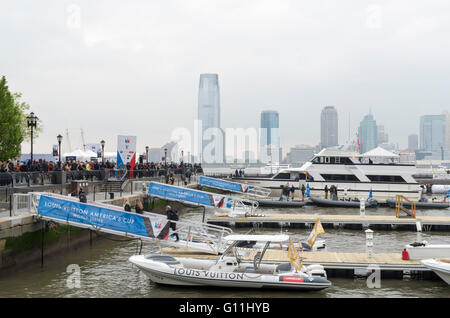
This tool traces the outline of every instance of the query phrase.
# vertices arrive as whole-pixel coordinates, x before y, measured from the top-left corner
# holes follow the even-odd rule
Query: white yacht
[[[300,168],[291,168],[282,170],[270,178],[244,178],[250,184],[272,189],[272,193],[282,185],[288,183],[298,188],[309,185],[311,196],[323,196],[325,185],[329,188],[332,184],[338,187],[339,197],[357,198],[368,197],[371,190],[374,198],[393,198],[398,194],[414,200],[419,199],[422,191],[420,184],[412,177],[416,172],[415,165],[399,163],[399,156],[395,154],[378,147],[364,154],[332,148],[324,149],[314,156],[311,161],[307,162]]]

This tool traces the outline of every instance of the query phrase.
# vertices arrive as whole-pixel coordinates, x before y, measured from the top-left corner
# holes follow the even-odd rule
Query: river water
[[[409,280],[381,279],[381,288],[368,288],[364,278],[330,278],[333,286],[325,290],[314,292],[307,292],[223,289],[213,288],[170,287],[153,284],[147,277],[128,262],[128,258],[136,253],[138,246],[136,241],[117,242],[104,239],[95,241],[92,247],[88,245],[69,253],[46,260],[44,268],[36,267],[18,270],[12,274],[0,275],[0,297],[203,297],[350,297],[450,297],[450,286],[440,280]],[[406,243],[425,240],[431,243],[450,243],[450,233],[438,232],[377,231],[374,235],[374,253],[389,252],[401,252]],[[319,236],[327,243],[327,251],[346,252],[365,252],[365,232],[356,230],[325,229],[326,233]],[[308,206],[297,210],[283,210],[283,213],[359,213],[358,209],[348,210],[312,207]],[[276,234],[282,232],[291,235],[294,241],[305,240],[310,230],[296,229],[267,229],[259,231]],[[80,268],[80,288],[67,283],[72,272],[67,273],[67,266],[74,264]],[[179,212],[182,219],[201,220],[201,213],[197,210],[190,209]],[[393,215],[394,209],[379,208],[375,210],[366,210],[366,214],[380,214]],[[157,250],[155,246],[145,242],[142,253],[153,252]],[[417,214],[437,215],[448,214],[448,211],[422,211]],[[265,208],[263,213],[280,213],[280,211]],[[249,229],[238,229],[234,232],[245,232]]]

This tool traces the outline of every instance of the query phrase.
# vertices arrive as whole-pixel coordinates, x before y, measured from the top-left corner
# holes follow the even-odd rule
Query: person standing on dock
[[[305,194],[306,188],[304,184],[303,183],[301,188],[302,196],[302,201],[304,201]]]
[[[176,223],[170,221],[178,221],[179,219],[177,212],[172,210],[171,206],[167,205],[166,208],[167,219],[169,220],[170,224],[170,229],[173,229],[171,230],[176,231]],[[180,241],[179,240],[178,232],[177,234],[176,232],[172,234],[176,237],[176,241]]]
[[[136,202],[136,204],[135,209],[136,213],[141,214],[143,214],[144,209],[142,204],[139,198],[138,198]]]
[[[327,185],[326,184],[324,189],[325,193],[325,199],[328,199],[328,194],[329,190]]]
[[[83,189],[83,188],[80,187],[78,195],[80,202],[85,203],[87,203],[87,198],[85,193]]]
[[[127,199],[125,199],[124,204],[124,210],[127,212],[131,212],[131,207]]]
[[[293,184],[290,189],[291,197],[292,200],[294,200],[295,187],[294,184]]]

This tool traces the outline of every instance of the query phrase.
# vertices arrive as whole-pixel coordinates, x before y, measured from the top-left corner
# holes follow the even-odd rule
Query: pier
[[[393,278],[402,279],[406,276],[424,279],[436,279],[437,276],[431,271],[425,267],[417,260],[402,260],[401,253],[385,253],[373,254],[371,258],[367,258],[365,253],[326,252],[325,252],[301,252],[300,256],[304,265],[321,264],[327,271],[328,277],[343,277],[366,276],[370,275],[373,270],[379,270],[383,278]],[[170,255],[174,257],[190,257],[198,259],[214,259],[218,257],[216,256],[198,253],[189,250],[169,248],[163,248],[162,252]],[[288,252],[283,250],[267,250],[262,261],[269,263],[274,263],[289,262]],[[251,262],[257,251],[253,250],[249,250],[249,254],[242,258]]]
[[[211,216],[207,218],[207,222],[212,224],[233,227],[252,227],[275,228],[283,227],[300,228],[309,228],[319,219],[325,228],[342,228],[360,230],[369,227],[373,229],[380,230],[438,231],[450,231],[450,216],[417,216],[416,218],[379,215],[366,215],[362,217],[358,214],[352,215],[300,214],[299,214],[270,214],[260,217],[239,217],[217,216]]]

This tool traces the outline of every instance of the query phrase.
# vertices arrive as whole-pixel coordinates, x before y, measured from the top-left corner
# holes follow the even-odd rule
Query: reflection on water
[[[117,242],[102,240],[94,242],[92,248],[88,245],[70,253],[48,260],[43,268],[33,268],[16,271],[12,274],[0,276],[0,297],[450,297],[450,287],[441,280],[430,281],[410,280],[382,280],[380,289],[367,288],[365,279],[341,278],[330,278],[334,286],[323,291],[303,292],[264,290],[250,290],[164,286],[153,284],[148,278],[129,263],[128,258],[137,252],[137,241]],[[450,243],[450,233],[436,232],[419,233],[402,231],[376,231],[374,237],[374,251],[378,253],[385,252],[401,252],[406,243],[425,240],[431,243]],[[365,233],[361,231],[326,229],[326,233],[320,237],[326,241],[328,251],[365,252]],[[81,288],[67,288],[67,280],[70,274],[65,271],[69,264],[79,264],[81,271]],[[295,210],[283,210],[287,213],[335,213],[342,214],[359,212],[358,210],[326,209],[314,207],[307,207]],[[268,229],[264,233],[287,233],[293,237],[294,241],[303,240],[308,236],[310,230],[296,229]],[[188,210],[181,214],[184,219],[201,220],[202,216],[200,210]],[[155,246],[146,243],[142,253],[154,252],[158,250]],[[370,213],[393,214],[394,209],[376,209]],[[440,211],[421,211],[429,215],[449,213]],[[280,212],[275,210],[264,210],[264,213]],[[249,229],[238,229],[235,231],[244,233]]]

